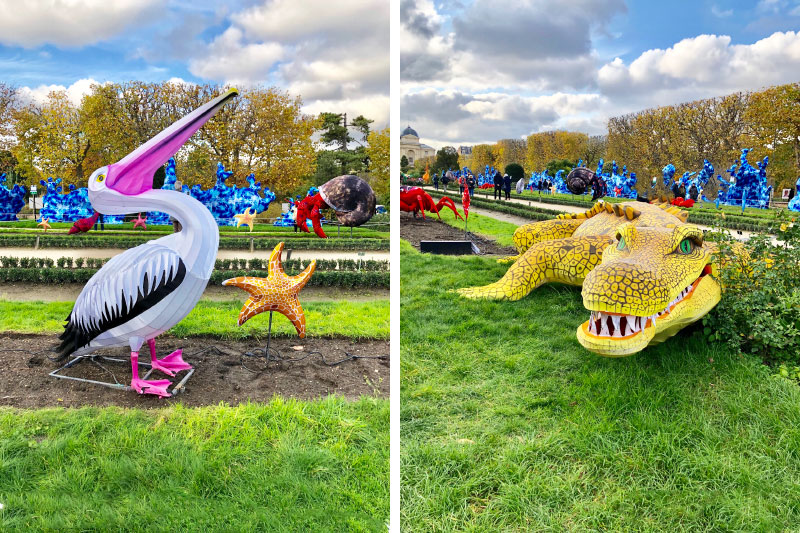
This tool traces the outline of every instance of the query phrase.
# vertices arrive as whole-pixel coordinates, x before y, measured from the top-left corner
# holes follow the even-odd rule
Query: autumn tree
[[[527,145],[525,139],[501,139],[496,143],[495,158],[495,166],[498,168],[504,168],[513,163],[523,165],[525,162]]]
[[[606,136],[597,135],[588,137],[582,156],[578,159],[583,159],[584,164],[588,169],[596,166],[600,158],[604,158],[606,150]]]
[[[14,134],[13,117],[15,106],[17,102],[16,97],[16,88],[7,84],[0,82],[0,150],[9,150],[13,144]]]
[[[42,104],[31,103],[18,111],[15,118],[15,134],[17,143],[13,151],[21,167],[30,176],[63,176],[67,182],[83,183],[87,173],[95,169],[88,168],[87,161],[92,145],[85,129],[82,115],[79,108],[70,101],[65,91],[53,91]]]
[[[389,199],[390,171],[390,130],[387,128],[380,131],[373,131],[368,134],[366,151],[369,158],[368,180],[376,195],[380,203],[387,204]]]
[[[493,145],[487,144],[481,144],[473,146],[471,160],[471,164],[470,168],[476,175],[484,171],[486,165],[494,166],[494,160]]]
[[[525,161],[525,167],[530,171],[540,171],[545,168],[548,162],[558,159],[567,159],[576,161],[584,156],[588,140],[588,135],[584,133],[558,130],[538,133],[528,136]]]
[[[32,103],[14,113],[14,132],[17,143],[14,152],[20,167],[34,177],[54,175],[83,186],[86,174],[97,167],[115,162],[180,118],[223,93],[226,88],[216,85],[127,82],[115,84],[95,85],[78,106],[71,104],[64,93],[52,93],[43,104]],[[253,173],[256,179],[274,190],[285,192],[295,189],[304,177],[314,174],[316,163],[315,143],[311,140],[319,120],[301,112],[302,100],[276,88],[254,87],[240,92],[240,97],[231,100],[191,138],[177,154],[179,178],[186,183],[199,183],[207,187],[214,184],[217,161],[234,173],[228,184],[244,185],[246,175]]]
[[[768,88],[752,95],[744,117],[751,126],[750,135],[755,146],[766,147],[767,154],[771,156],[770,172],[778,189],[793,187],[800,172],[800,82]]]

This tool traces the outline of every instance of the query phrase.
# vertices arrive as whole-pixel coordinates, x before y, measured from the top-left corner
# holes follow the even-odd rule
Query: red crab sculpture
[[[695,203],[693,199],[687,198],[685,199],[681,197],[676,197],[671,203],[672,205],[689,208],[693,207],[694,203]]]
[[[322,228],[320,210],[328,208],[333,209],[339,224],[352,227],[361,225],[368,221],[375,213],[376,201],[374,191],[365,181],[353,175],[343,175],[329,181],[319,187],[319,192],[303,199],[296,204],[297,209],[295,223],[301,231],[308,232],[307,219],[311,219],[313,228],[316,235],[321,238],[328,238]]]
[[[425,219],[425,210],[436,213],[439,218],[439,210],[443,207],[447,207],[453,210],[457,218],[464,220],[457,210],[453,201],[450,197],[443,196],[438,203],[434,203],[432,197],[420,187],[401,187],[400,200],[400,207],[402,211],[411,212],[416,216],[417,212],[422,212],[423,219]]]

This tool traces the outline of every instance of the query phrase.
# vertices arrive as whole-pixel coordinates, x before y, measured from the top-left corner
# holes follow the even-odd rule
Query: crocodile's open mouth
[[[578,336],[582,344],[589,349],[603,355],[617,356],[630,354],[642,349],[656,336],[659,323],[669,324],[676,321],[681,321],[680,315],[684,314],[681,310],[692,297],[705,276],[711,273],[711,265],[706,265],[699,277],[686,287],[670,302],[661,310],[652,315],[642,316],[601,311],[592,311],[589,319],[579,327]],[[677,317],[673,316],[675,312],[679,313]]]

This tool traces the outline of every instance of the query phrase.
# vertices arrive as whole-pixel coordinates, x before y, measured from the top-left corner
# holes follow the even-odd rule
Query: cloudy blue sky
[[[800,80],[800,0],[766,0],[746,2],[704,0],[663,2],[622,0],[515,0],[501,3],[494,0],[401,0],[401,114],[404,127],[409,122],[421,135],[423,142],[436,146],[493,142],[502,138],[520,138],[537,131],[568,129],[594,134],[605,134],[607,118],[626,112]]]
[[[230,83],[238,86],[275,85],[303,97],[306,112],[335,111],[374,118],[378,127],[388,124],[389,102],[389,6],[386,0],[222,0],[0,0],[0,81],[15,85],[31,98],[40,98],[53,89],[65,88],[73,99],[79,99],[93,82],[141,80]]]

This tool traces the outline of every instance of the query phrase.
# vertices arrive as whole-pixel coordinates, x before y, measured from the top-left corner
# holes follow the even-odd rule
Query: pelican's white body
[[[184,278],[180,285],[155,305],[124,323],[101,333],[86,346],[78,349],[73,355],[84,355],[101,348],[128,346],[137,353],[143,343],[170,329],[184,318],[194,307],[204,292],[213,270],[219,243],[218,227],[212,215],[204,205],[190,196],[178,192],[165,190],[149,190],[131,197],[105,188],[93,194],[90,186],[90,201],[97,210],[105,214],[128,214],[151,211],[166,211],[181,223],[182,231],[145,243],[116,256],[91,278],[77,299],[70,320],[83,323],[100,321],[104,304],[120,309],[123,297],[129,300],[129,308],[143,285],[145,272],[152,286],[178,267],[178,259],[183,261],[186,270]]]

